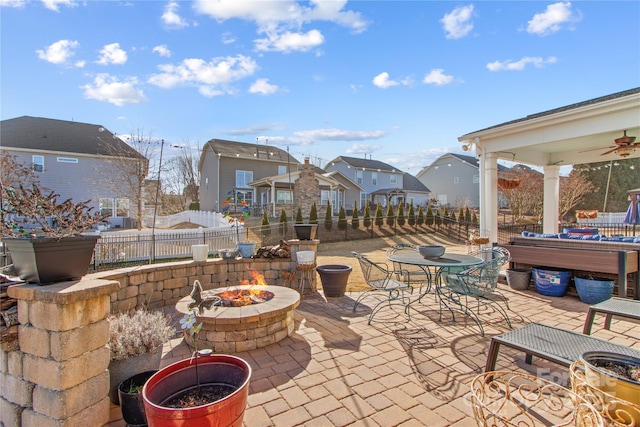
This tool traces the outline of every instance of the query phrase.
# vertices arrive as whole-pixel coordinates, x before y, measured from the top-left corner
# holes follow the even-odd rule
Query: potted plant
[[[159,311],[150,311],[143,309],[139,309],[131,314],[127,313],[111,314],[109,318],[110,338],[109,336],[110,358],[109,370],[110,378],[110,386],[109,397],[114,404],[118,404],[118,386],[124,380],[142,372],[159,369],[163,345],[176,333],[175,328],[170,326],[168,317]]]
[[[600,351],[584,352],[580,357],[580,361],[584,363],[585,377],[586,383],[618,399],[631,403],[636,406],[640,405],[640,359],[629,355]],[[635,422],[640,424],[640,419],[636,419]]]
[[[229,193],[227,199],[222,204],[223,218],[227,218],[232,228],[236,228],[236,248],[242,256],[244,258],[249,258],[252,256],[256,246],[256,242],[245,242],[241,241],[240,230],[240,225],[244,226],[245,219],[250,216],[250,208],[247,202],[240,198],[240,215],[238,218],[234,218],[231,213],[231,206],[235,192],[235,191]]]
[[[143,401],[149,426],[228,426],[241,427],[247,402],[251,372],[250,364],[237,356],[213,354],[211,350],[200,350],[196,347],[192,357],[175,363],[161,369],[146,382],[142,391]],[[180,322],[183,329],[187,329],[192,338],[193,343],[197,345],[196,336],[203,324],[196,325],[197,318],[196,312],[186,314]]]
[[[99,236],[81,234],[104,220],[106,216],[98,213],[94,214],[86,201],[75,203],[70,199],[58,202],[59,195],[53,192],[45,193],[35,181],[28,188],[20,184],[18,188],[2,187],[0,203],[2,214],[1,224],[3,241],[11,256],[17,275],[22,279],[31,283],[43,284],[80,278],[86,274]]]
[[[158,370],[152,370],[137,374],[121,382],[118,387],[118,397],[123,418],[128,426],[147,426],[147,421],[142,398],[142,389],[146,381]]]

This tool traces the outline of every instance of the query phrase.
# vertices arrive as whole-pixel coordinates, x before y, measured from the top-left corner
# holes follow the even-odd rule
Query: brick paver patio
[[[253,368],[248,405],[244,419],[245,427],[293,426],[475,426],[468,398],[468,386],[473,377],[483,371],[491,336],[509,330],[501,316],[494,312],[481,313],[487,336],[482,337],[476,324],[460,313],[453,322],[448,312],[443,312],[443,321],[438,323],[439,307],[432,294],[413,307],[410,322],[400,306],[381,309],[369,326],[367,301],[355,313],[351,310],[358,293],[348,293],[344,297],[327,299],[319,292],[304,298],[296,310],[294,334],[276,344],[257,350],[236,354],[249,362]],[[544,297],[532,290],[512,292],[505,283],[500,287],[510,299],[509,315],[515,328],[536,321],[581,333],[588,306],[574,296]],[[524,364],[524,355],[509,349],[502,349],[495,369],[529,372],[551,380],[568,380],[568,369],[534,358],[533,366]],[[597,315],[594,323],[593,336],[640,349],[640,324],[623,318],[614,318],[610,331],[602,328],[604,316]],[[166,344],[162,364],[167,365],[190,355],[190,351],[180,337]],[[118,406],[112,406],[112,420],[120,418]],[[354,274],[361,274],[355,268],[355,259],[344,259],[344,263],[354,266]],[[110,427],[125,426],[121,419],[111,423]]]

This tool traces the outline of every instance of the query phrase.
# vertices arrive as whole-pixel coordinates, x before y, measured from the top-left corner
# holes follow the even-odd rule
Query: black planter
[[[311,240],[315,239],[318,225],[316,224],[294,224],[294,228],[296,236],[299,240]]]
[[[147,422],[142,395],[142,388],[146,382],[158,370],[153,370],[138,374],[121,382],[118,387],[118,395],[123,418],[128,426],[146,426]],[[135,388],[138,391],[130,391]]]
[[[324,293],[326,297],[339,297],[344,296],[349,276],[352,270],[352,267],[347,265],[319,265],[316,269],[320,276]]]
[[[99,236],[72,236],[60,238],[4,238],[3,240],[11,256],[15,270],[20,278],[30,283],[35,283],[40,285],[68,280],[79,279],[86,274]]]

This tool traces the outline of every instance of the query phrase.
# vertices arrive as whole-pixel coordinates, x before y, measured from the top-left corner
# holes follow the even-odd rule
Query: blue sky
[[[640,86],[640,1],[501,1],[252,1],[142,1],[0,0],[0,114],[2,120],[26,115],[99,124],[120,135],[140,132],[173,145],[198,146],[213,138],[272,145],[287,149],[301,162],[306,155],[320,167],[339,155],[362,157],[368,155],[414,175],[445,152],[462,152],[457,136],[542,111]]]

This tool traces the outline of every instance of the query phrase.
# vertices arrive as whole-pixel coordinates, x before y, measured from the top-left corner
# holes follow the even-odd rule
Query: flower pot
[[[584,363],[585,371],[585,379],[588,384],[614,397],[636,405],[640,405],[640,382],[625,377],[615,372],[608,367],[601,367],[605,363],[611,363],[621,365],[631,365],[640,367],[640,359],[632,356],[614,353],[597,351],[583,353],[579,359]],[[640,424],[640,419],[635,419],[636,425]]]
[[[243,258],[251,258],[253,255],[255,250],[256,244],[255,242],[238,242],[237,244],[237,248]]]
[[[339,297],[344,296],[349,276],[352,270],[352,267],[347,265],[319,265],[316,269],[320,276],[321,281],[325,296],[328,297]]]
[[[596,304],[611,298],[613,294],[614,285],[614,281],[605,279],[595,278],[584,278],[575,276],[574,280],[577,292],[581,300],[582,301],[587,304]]]
[[[191,246],[194,261],[198,262],[202,262],[207,260],[208,256],[209,246],[205,244],[199,244],[195,245]]]
[[[158,370],[160,366],[162,354],[162,345],[154,350],[127,359],[111,361],[109,365],[110,385],[109,395],[111,402],[117,405],[119,404],[118,393],[118,387],[121,382],[137,374],[153,370]]]
[[[572,275],[572,271],[552,270],[547,270],[539,268],[533,268],[532,271],[533,272],[534,282],[537,292],[542,295],[547,296],[561,297],[565,295],[568,289],[570,279]]]
[[[296,236],[299,240],[311,240],[315,239],[317,231],[317,224],[294,224],[294,228]]]
[[[144,405],[149,427],[187,426],[191,427],[228,426],[241,427],[247,402],[251,372],[251,366],[243,359],[234,356],[218,354],[211,354],[198,357],[198,372],[201,386],[221,387],[235,389],[232,393],[223,398],[204,405],[185,408],[172,408],[165,406],[167,402],[180,394],[197,388],[195,359],[191,358],[174,363],[160,370],[147,381],[142,392]]]
[[[531,271],[522,269],[511,269],[505,271],[507,282],[510,287],[515,290],[524,290],[528,289],[531,277]]]
[[[87,274],[95,246],[99,236],[71,236],[73,237],[51,238],[47,237],[35,238],[4,238],[3,240],[9,252],[18,276],[23,280],[41,285],[68,280],[76,280]]]
[[[147,422],[142,397],[142,388],[146,382],[158,370],[151,370],[133,376],[121,382],[118,388],[118,396],[120,403],[121,410],[124,420],[128,426],[146,426]]]

